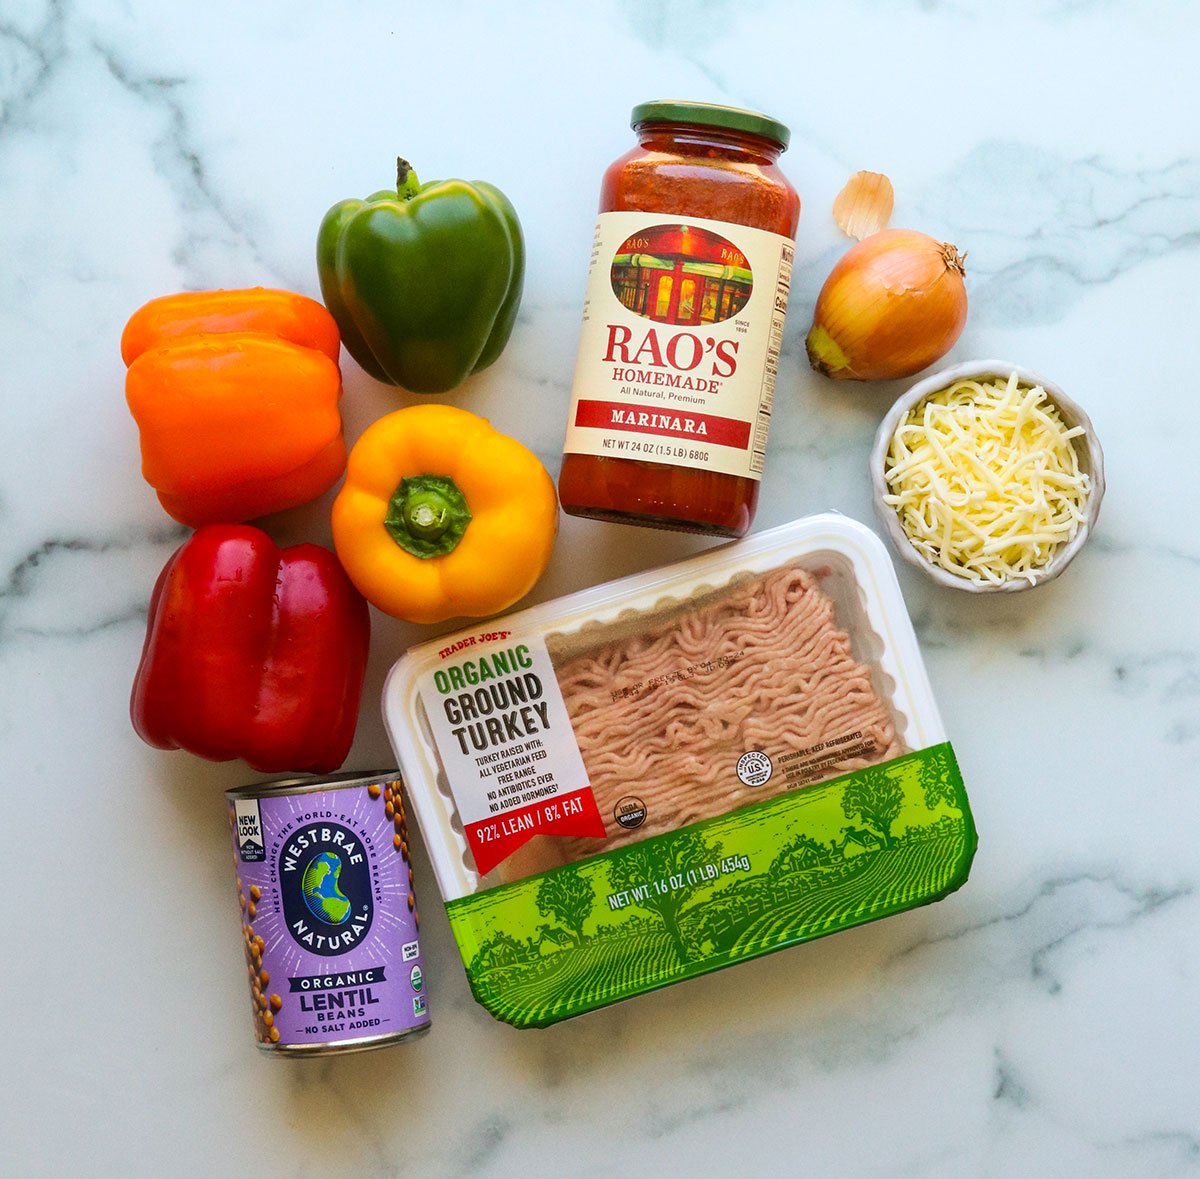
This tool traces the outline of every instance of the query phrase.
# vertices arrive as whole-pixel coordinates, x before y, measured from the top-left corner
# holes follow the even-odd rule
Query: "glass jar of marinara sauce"
[[[604,174],[559,486],[562,507],[572,515],[736,538],[749,531],[757,503],[786,308],[800,200],[776,162],[790,139],[787,127],[763,114],[704,103],[657,101],[638,105],[631,114],[639,145],[613,163]]]

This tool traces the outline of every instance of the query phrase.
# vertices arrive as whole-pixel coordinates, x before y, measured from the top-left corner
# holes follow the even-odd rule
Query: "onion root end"
[[[842,379],[854,376],[849,370],[849,359],[837,342],[822,325],[814,324],[806,339],[806,349],[811,367],[822,375],[835,379]]]

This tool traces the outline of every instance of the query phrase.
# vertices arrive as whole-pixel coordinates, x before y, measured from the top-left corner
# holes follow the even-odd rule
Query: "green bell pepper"
[[[510,337],[519,306],[524,276],[524,241],[516,213],[508,199],[493,185],[452,179],[421,184],[407,162],[399,159],[396,191],[376,192],[365,200],[347,199],[333,206],[324,217],[318,234],[317,259],[323,301],[341,330],[342,340],[355,360],[376,379],[419,393],[442,393],[496,361]]]

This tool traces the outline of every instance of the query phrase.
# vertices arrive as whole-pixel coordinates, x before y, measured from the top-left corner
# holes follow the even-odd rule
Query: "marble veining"
[[[1056,322],[1092,287],[1111,282],[1126,272],[1166,253],[1196,249],[1200,234],[1200,159],[1178,158],[1159,167],[1124,169],[1099,157],[1073,158],[1018,142],[988,142],[977,147],[937,184],[935,193],[917,205],[926,217],[946,224],[951,235],[973,243],[968,262],[972,278],[973,314],[1003,327]]]
[[[150,5],[138,0],[1,0],[0,22],[0,384],[5,462],[0,465],[0,708],[5,876],[0,1175],[504,1176],[685,1176],[1158,1179],[1200,1175],[1200,868],[1196,751],[1200,736],[1200,484],[1195,293],[1200,251],[1200,144],[1195,131],[1200,11],[1183,0],[846,1],[604,0],[573,6],[452,0],[440,6]],[[258,1057],[246,1017],[220,791],[256,777],[242,764],[215,765],[143,747],[129,727],[127,701],[154,577],[183,536],[139,478],[136,434],[123,402],[119,331],[140,302],[173,289],[266,284],[318,293],[312,247],[319,218],[335,199],[387,185],[398,153],[425,175],[482,175],[509,192],[525,224],[530,269],[518,328],[501,361],[449,397],[520,437],[556,472],[599,174],[632,140],[624,123],[634,102],[676,95],[762,108],[794,129],[784,165],[805,199],[759,527],[829,508],[872,522],[864,464],[878,420],[904,384],[837,386],[810,373],[802,349],[818,289],[845,245],[828,211],[853,169],[887,170],[897,187],[896,218],[967,249],[971,320],[946,363],[988,354],[1044,370],[1090,410],[1105,445],[1110,488],[1094,540],[1059,582],[1003,602],[957,596],[901,569],[901,581],[972,800],[981,843],[969,883],[946,901],[632,1001],[547,1031],[519,1033],[495,1023],[472,1001],[419,837],[413,842],[434,1030],[409,1048],[290,1065]],[[534,601],[697,552],[707,541],[563,520],[558,553]],[[352,768],[392,762],[375,701],[392,660],[428,631],[378,617]],[[411,397],[377,385],[344,359],[347,436]],[[328,542],[328,498],[266,522],[280,543]]]
[[[9,569],[0,591],[0,642],[8,635],[25,639],[78,639],[111,627],[145,622],[147,595],[143,589],[129,586],[124,575],[133,560],[162,564],[186,536],[188,531],[170,521],[144,533],[111,538],[71,537],[49,539],[22,557]]]

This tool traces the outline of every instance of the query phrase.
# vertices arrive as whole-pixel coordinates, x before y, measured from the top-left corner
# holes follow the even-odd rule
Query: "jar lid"
[[[790,140],[790,132],[787,126],[776,120],[758,112],[715,104],[669,100],[656,100],[640,104],[632,110],[631,125],[635,130],[646,124],[669,122],[710,126],[745,132],[765,138],[779,145],[782,150],[786,149]]]

